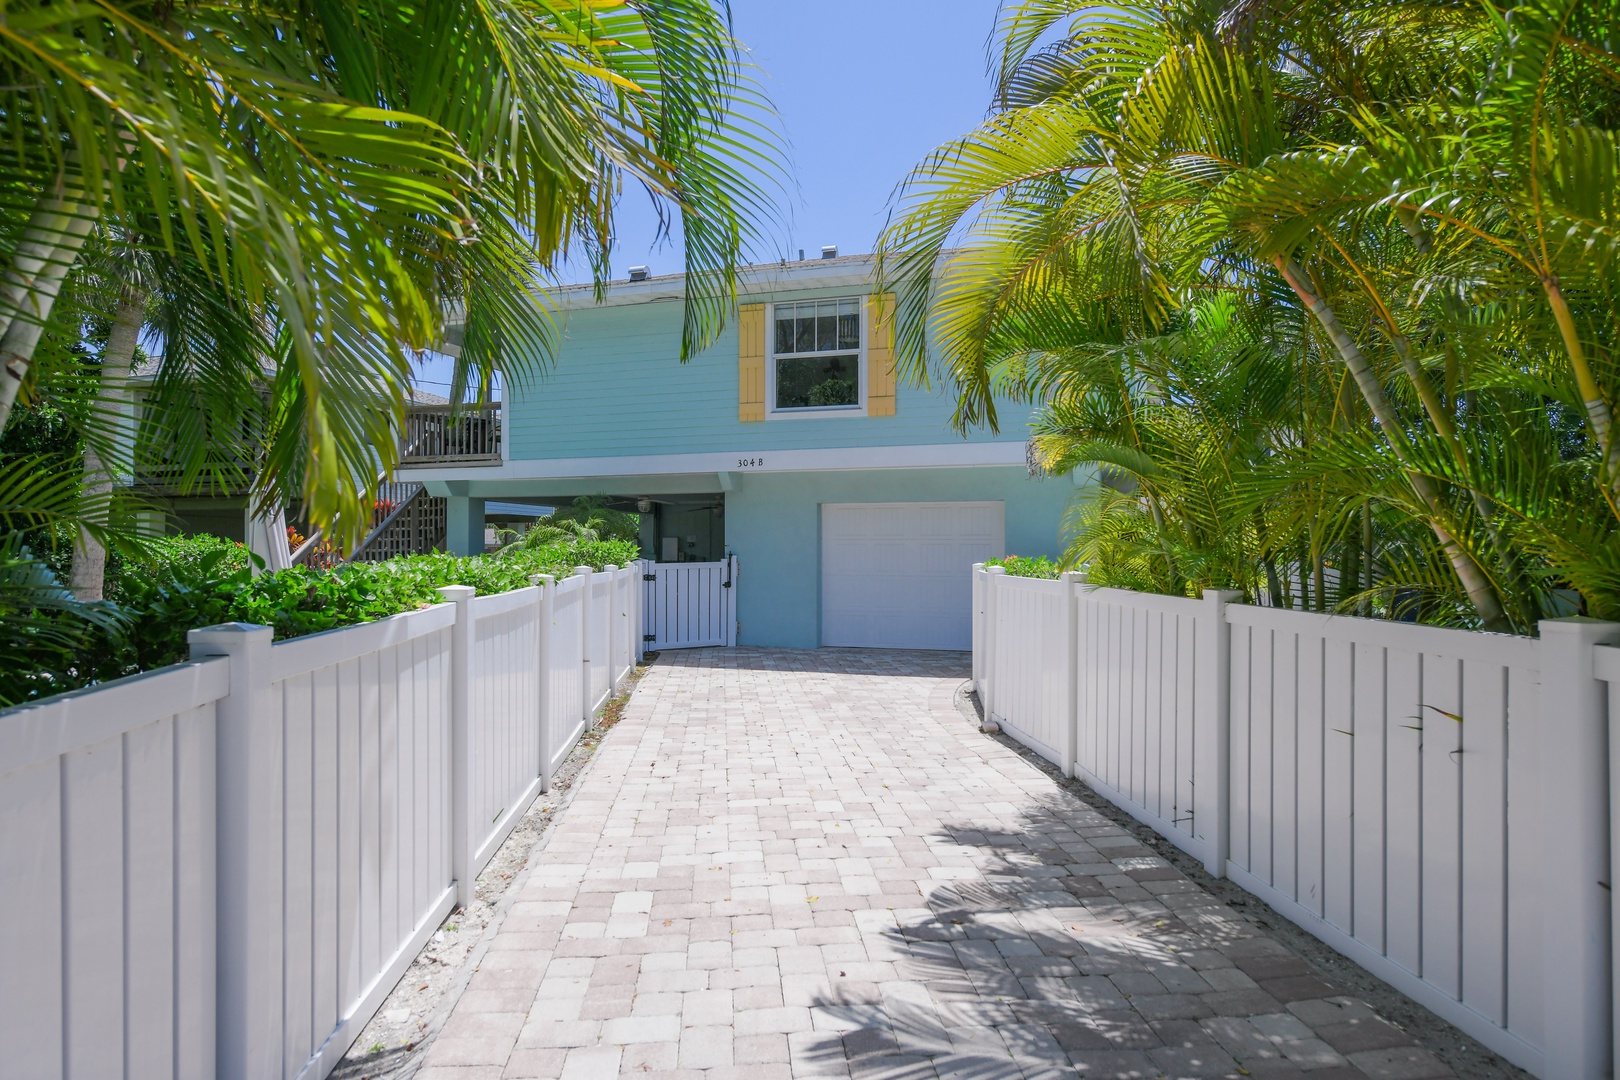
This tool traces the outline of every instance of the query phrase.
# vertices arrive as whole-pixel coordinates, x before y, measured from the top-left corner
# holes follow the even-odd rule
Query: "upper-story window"
[[[858,298],[779,303],[773,307],[775,325],[769,367],[772,383],[768,393],[773,412],[861,410],[864,360],[861,302]]]

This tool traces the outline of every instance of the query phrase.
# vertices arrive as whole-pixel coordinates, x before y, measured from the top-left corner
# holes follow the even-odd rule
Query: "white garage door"
[[[971,647],[971,564],[1004,554],[1004,503],[998,502],[955,503],[824,504],[822,508],[822,644],[832,646],[965,650]]]

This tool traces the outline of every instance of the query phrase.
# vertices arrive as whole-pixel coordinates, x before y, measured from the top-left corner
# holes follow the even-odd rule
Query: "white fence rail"
[[[973,679],[986,713],[1012,735],[1323,940],[1528,1071],[1548,1079],[1608,1077],[1615,1059],[1615,974],[1620,971],[1611,870],[1620,860],[1620,736],[1608,727],[1620,714],[1620,625],[1553,619],[1532,639],[1238,605],[1218,591],[1196,600],[1089,587],[1075,574],[1058,581],[1021,580],[975,566]]]
[[[441,590],[449,604],[274,645],[268,628],[231,624],[191,632],[194,661],[0,713],[0,951],[7,974],[0,981],[0,1075],[318,1079],[333,1069],[445,914],[471,897],[474,879],[583,732],[604,695],[588,694],[592,661],[616,688],[640,653],[638,568],[612,569],[482,598],[465,586]],[[624,629],[587,645],[586,624]]]

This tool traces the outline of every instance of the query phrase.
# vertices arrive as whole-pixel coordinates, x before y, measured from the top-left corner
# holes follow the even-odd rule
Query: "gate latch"
[[[643,574],[643,580],[649,582],[656,581],[657,579],[655,574]]]

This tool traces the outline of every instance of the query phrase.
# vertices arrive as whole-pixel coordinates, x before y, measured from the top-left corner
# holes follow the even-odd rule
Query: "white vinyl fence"
[[[610,569],[483,598],[466,586],[441,590],[448,603],[374,622],[275,644],[268,628],[232,624],[191,631],[192,662],[0,712],[0,954],[1,1075],[34,1078],[100,1076],[320,1079],[339,1061],[445,914],[471,898],[475,878],[640,654],[638,568]]]
[[[1209,592],[1201,601],[1088,587],[1077,574],[1049,582],[974,567],[974,684],[986,712],[1008,732],[1200,860],[1211,873],[1229,877],[1347,956],[1538,1077],[1588,1080],[1611,1075],[1619,1003],[1611,867],[1620,865],[1620,797],[1609,798],[1620,777],[1620,731],[1610,738],[1610,718],[1620,719],[1620,626],[1579,619],[1546,621],[1534,639],[1238,605],[1231,593]]]

